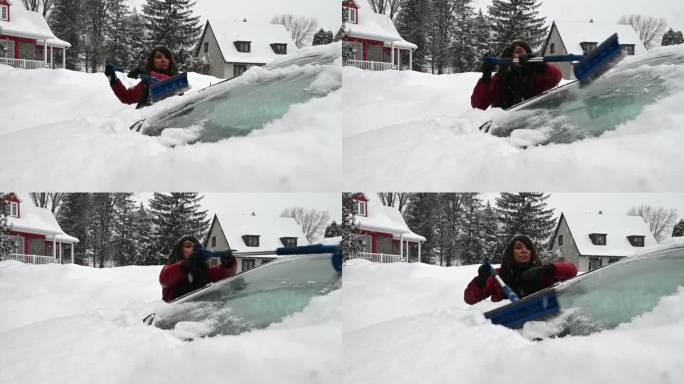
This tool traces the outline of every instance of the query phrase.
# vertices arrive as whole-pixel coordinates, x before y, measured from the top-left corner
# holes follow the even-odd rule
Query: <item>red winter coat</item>
[[[471,96],[471,104],[473,108],[477,108],[485,110],[491,105],[493,107],[500,107],[502,95],[499,91],[501,82],[494,73],[489,84],[485,83],[482,79],[478,80]],[[545,63],[546,68],[544,73],[540,74],[534,74],[534,97],[557,86],[562,78],[562,72],[554,65],[549,63]]]
[[[117,79],[111,86],[115,94],[123,104],[135,104],[140,102],[146,92],[147,82],[141,81],[133,87],[127,89],[123,84],[120,79]],[[162,81],[172,77],[165,74],[152,71],[148,75]]]
[[[491,296],[491,302],[497,302],[503,300],[505,297],[498,283],[492,275],[486,281],[485,286],[481,289],[475,282],[475,278],[469,283],[464,292],[464,301],[468,304],[472,305]],[[545,289],[559,281],[563,281],[577,276],[577,269],[574,264],[566,262],[554,262],[555,271],[555,275],[545,277],[542,284]],[[499,267],[496,272],[501,272]]]
[[[166,302],[171,301],[187,292],[177,292],[180,287],[184,282],[186,275],[181,270],[181,261],[175,263],[165,265],[160,274],[159,280],[162,287],[162,299]],[[212,282],[216,282],[236,274],[238,265],[237,261],[234,257],[233,260],[229,267],[225,267],[221,264],[209,267],[209,280]]]

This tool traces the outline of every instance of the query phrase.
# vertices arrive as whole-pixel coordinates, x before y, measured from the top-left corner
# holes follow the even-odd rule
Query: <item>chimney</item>
[[[599,215],[603,214],[603,212],[604,211],[600,210],[598,212]]]
[[[256,216],[254,211],[253,213],[252,211],[251,216]]]
[[[246,24],[247,20],[246,17],[245,19],[244,17],[243,22],[245,22]]]
[[[591,19],[590,18],[589,23],[593,23],[594,21],[595,20]]]

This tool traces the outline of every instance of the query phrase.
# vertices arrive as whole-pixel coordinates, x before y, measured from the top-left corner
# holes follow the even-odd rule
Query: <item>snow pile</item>
[[[448,382],[473,383],[511,382],[535,384],[560,383],[591,383],[614,382],[623,384],[653,382],[677,384],[684,373],[684,287],[676,295],[662,298],[654,310],[614,329],[587,336],[556,338],[532,341],[533,329],[527,329],[523,332],[493,325],[483,318],[482,312],[502,304],[484,301],[470,307],[463,302],[464,288],[477,273],[478,265],[446,268],[421,264],[376,264],[356,259],[345,266],[343,335],[345,363],[345,383],[443,383]],[[549,330],[537,329],[542,334]]]
[[[188,382],[221,383],[228,381],[240,383],[289,382],[306,383],[336,383],[341,375],[341,292],[337,290],[325,296],[314,298],[305,310],[265,329],[235,336],[221,336],[185,342],[173,333],[142,324],[141,319],[156,307],[167,305],[160,300],[161,291],[158,284],[159,266],[97,269],[73,265],[28,265],[13,261],[0,262],[0,305],[3,314],[0,318],[0,383],[43,383],[47,382],[98,383],[158,382],[183,384]]]
[[[681,188],[680,168],[672,165],[681,163],[684,144],[684,110],[680,107],[684,101],[684,66],[674,64],[643,68],[644,72],[664,78],[672,94],[645,106],[637,117],[598,137],[585,139],[568,144],[533,145],[546,137],[544,132],[516,131],[512,138],[501,138],[479,132],[481,123],[502,117],[502,110],[473,110],[470,105],[470,96],[480,74],[470,73],[437,76],[409,71],[370,72],[348,67],[343,67],[344,175],[345,189],[433,191],[454,190],[551,190],[578,191],[649,191]],[[684,48],[676,46],[654,49],[643,55],[624,59],[621,67],[639,59],[647,62],[664,54],[684,56]],[[523,150],[522,145],[532,145]]]

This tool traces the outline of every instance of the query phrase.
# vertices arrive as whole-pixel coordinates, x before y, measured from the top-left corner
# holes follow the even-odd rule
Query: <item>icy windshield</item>
[[[551,91],[545,95],[531,100],[513,108],[501,118],[493,123],[491,131],[495,136],[505,137],[516,134],[534,137],[532,144],[568,143],[589,137],[596,137],[607,131],[613,130],[622,124],[635,119],[640,115],[644,107],[664,97],[680,92],[679,84],[681,80],[672,78],[682,75],[675,67],[684,63],[684,55],[679,51],[669,50],[656,55],[647,55],[642,58],[631,58],[586,87],[581,87],[575,82]]]
[[[163,329],[173,329],[182,335],[183,333],[190,337],[237,334],[255,329],[263,328],[303,309],[314,296],[326,294],[338,287],[339,276],[334,270],[331,263],[331,254],[317,254],[315,255],[295,255],[287,256],[213,285],[178,300],[157,314],[154,325]]]
[[[340,51],[333,45],[327,47],[314,47],[290,57],[263,67],[253,67],[241,76],[215,85],[199,92],[197,97],[167,114],[163,113],[147,121],[143,128],[143,133],[153,136],[162,134],[183,137],[188,142],[215,142],[226,138],[245,135],[253,130],[261,128],[269,122],[282,117],[293,104],[304,103],[316,97],[322,97],[339,88],[341,84],[339,65]]]
[[[684,287],[684,247],[680,247],[658,251],[619,262],[581,276],[558,288],[559,302],[563,312],[561,317],[565,334],[584,335],[598,331],[613,328],[622,323],[628,322],[636,316],[652,310],[662,297],[675,294],[679,286]]]

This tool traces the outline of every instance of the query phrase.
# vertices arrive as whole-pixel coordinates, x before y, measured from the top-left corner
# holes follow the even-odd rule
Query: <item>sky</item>
[[[335,33],[341,25],[341,17],[339,0],[249,0],[245,1],[229,0],[196,0],[195,14],[201,17],[203,23],[209,17],[221,20],[241,20],[245,18],[250,21],[269,23],[274,15],[286,13],[317,18],[320,27]],[[128,0],[129,3],[140,9],[145,0]]]
[[[553,20],[576,21],[588,21],[592,18],[595,22],[616,23],[621,16],[631,14],[640,14],[647,16],[661,17],[666,19],[669,27],[673,27],[676,30],[684,30],[684,8],[680,0],[579,0],[543,0],[539,10],[540,15],[547,17],[547,22],[550,26]],[[480,8],[486,11],[487,7],[492,4],[493,0],[474,0],[473,3],[476,8]]]

